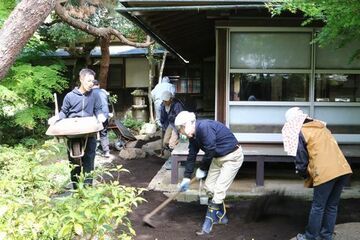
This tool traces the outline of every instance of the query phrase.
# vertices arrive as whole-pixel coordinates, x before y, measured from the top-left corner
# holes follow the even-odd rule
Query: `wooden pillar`
[[[226,120],[226,59],[227,61],[226,54],[226,46],[227,30],[225,29],[218,29],[217,32],[217,67],[217,83],[216,88],[217,96],[217,100],[216,104],[217,108],[216,117],[217,121],[221,122],[225,124]]]

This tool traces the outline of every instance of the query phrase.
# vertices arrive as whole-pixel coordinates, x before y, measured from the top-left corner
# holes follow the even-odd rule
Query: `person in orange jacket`
[[[352,172],[351,168],[338,145],[335,139],[327,127],[325,122],[311,118],[298,107],[288,109],[285,115],[286,122],[282,129],[284,148],[288,155],[295,157],[295,163],[296,173],[305,178],[305,187],[314,187],[313,200],[305,233],[299,233],[296,240],[313,240],[317,239],[330,240],[332,239],[337,216],[337,211],[341,193],[343,188]]]

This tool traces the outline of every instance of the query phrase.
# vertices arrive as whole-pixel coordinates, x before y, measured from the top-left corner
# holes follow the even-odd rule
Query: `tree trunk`
[[[101,88],[107,89],[107,84],[109,67],[110,63],[110,53],[109,49],[110,43],[110,38],[104,37],[102,37],[100,41],[101,51],[101,57],[100,68],[99,79]]]
[[[55,4],[55,0],[22,0],[16,7],[12,12],[9,17],[5,22],[0,32],[0,79],[3,79],[14,62],[17,56],[40,25],[46,18],[54,8]]]
[[[72,79],[70,79],[70,89],[73,89],[75,87],[76,83],[77,71],[78,60],[76,57],[74,60],[74,63],[72,71]]]
[[[76,48],[75,46],[71,46],[65,49],[75,61],[72,74],[72,79],[70,80],[70,84],[71,88],[73,88],[78,85],[79,76],[78,75],[79,72],[82,68],[91,66],[93,65],[93,61],[91,57],[91,51],[96,47],[98,43],[97,39],[94,39],[94,41],[86,43],[80,48]]]
[[[85,58],[86,67],[92,66],[93,64],[93,59],[91,57],[91,52],[98,44],[98,40],[96,39],[94,39],[94,41],[87,43],[86,42],[84,46],[83,47],[82,55],[83,54]]]

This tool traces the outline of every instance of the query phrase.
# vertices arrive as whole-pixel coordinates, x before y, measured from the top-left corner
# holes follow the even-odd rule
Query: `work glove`
[[[162,131],[162,124],[161,123],[157,123],[158,129],[161,129]]]
[[[97,117],[98,121],[102,123],[104,123],[106,120],[106,118],[104,114],[100,113]]]
[[[52,125],[56,123],[59,119],[59,115],[54,115],[56,116],[52,116],[52,117],[48,119],[48,125]]]
[[[183,192],[188,190],[190,186],[190,180],[191,182],[190,178],[183,178],[183,179],[179,186],[179,191]]]
[[[195,177],[199,180],[204,178],[205,176],[206,178],[207,172],[208,171],[201,170],[199,167],[196,171]]]

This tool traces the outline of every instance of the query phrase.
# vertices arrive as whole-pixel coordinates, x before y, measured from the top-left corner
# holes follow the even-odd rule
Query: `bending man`
[[[213,120],[196,120],[194,113],[184,111],[179,113],[175,120],[175,124],[180,133],[189,138],[189,154],[186,161],[184,177],[180,185],[180,190],[185,191],[189,188],[190,179],[194,170],[196,157],[200,149],[204,151],[205,154],[200,164],[200,166],[196,171],[196,178],[199,179],[206,177],[205,184],[205,189],[207,193],[212,199],[209,203],[205,219],[201,231],[197,232],[198,235],[201,235],[210,233],[214,224],[226,224],[228,220],[224,203],[226,192],[232,183],[243,162],[244,157],[241,147],[232,132],[225,126],[221,123]]]

